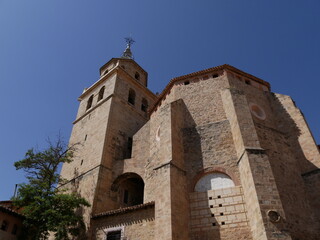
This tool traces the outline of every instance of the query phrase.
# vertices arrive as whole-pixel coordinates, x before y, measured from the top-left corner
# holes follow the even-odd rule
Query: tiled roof
[[[171,79],[170,81],[162,92],[158,97],[158,99],[150,110],[149,113],[151,115],[153,111],[157,109],[158,104],[161,103],[163,97],[170,91],[173,86],[175,82],[179,81],[193,77],[200,75],[207,74],[214,71],[217,71],[226,69],[238,74],[252,79],[266,86],[270,89],[270,84],[267,82],[263,80],[252,75],[242,71],[230,65],[226,64],[218,66],[199,71],[195,72],[185,75]]]
[[[92,218],[97,218],[109,216],[122,214],[138,210],[142,209],[151,208],[149,207],[154,207],[155,203],[154,201],[143,204],[137,205],[124,208],[116,209],[117,210],[112,210],[105,212],[97,214],[92,216]]]
[[[1,204],[1,201],[0,204],[0,212],[4,212],[11,215],[22,218],[25,217],[15,209],[12,207],[10,207],[6,204]]]

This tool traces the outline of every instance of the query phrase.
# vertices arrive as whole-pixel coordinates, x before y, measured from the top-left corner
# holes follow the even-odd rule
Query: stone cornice
[[[99,71],[101,76],[101,74],[103,69],[112,62],[116,62],[116,64],[119,60],[133,63],[134,64],[138,67],[138,69],[147,75],[149,74],[137,63],[133,60],[132,59],[118,58],[113,58],[111,59],[101,67],[100,67]]]
[[[104,75],[96,82],[88,88],[87,89],[87,90],[80,95],[78,99],[80,101],[86,96],[90,93],[91,93],[94,88],[102,82],[108,78],[112,76],[112,74],[116,73],[124,75],[127,78],[137,87],[141,89],[148,94],[149,97],[153,98],[153,100],[157,100],[157,96],[150,90],[141,83],[136,80],[129,74],[123,69],[119,66],[117,64],[111,71]]]

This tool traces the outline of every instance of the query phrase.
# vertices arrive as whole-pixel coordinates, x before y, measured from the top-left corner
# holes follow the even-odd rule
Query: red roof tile
[[[24,218],[24,216],[18,211],[19,209],[15,207],[11,206],[11,207],[6,204],[1,204],[1,201],[0,204],[0,212],[2,212],[15,216],[20,218]]]
[[[154,207],[155,203],[154,201],[143,204],[137,205],[124,208],[123,208],[112,210],[105,212],[97,214],[92,216],[92,218],[97,218],[109,216],[123,214],[134,211],[142,209],[151,208],[149,207]]]

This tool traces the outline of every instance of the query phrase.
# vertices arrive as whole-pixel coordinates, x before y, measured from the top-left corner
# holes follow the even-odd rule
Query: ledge
[[[168,166],[172,166],[181,171],[185,174],[186,174],[186,170],[183,169],[176,165],[177,164],[172,163],[172,160],[169,160],[171,161],[162,164],[154,168],[153,169],[153,170],[157,170],[164,167]]]
[[[250,154],[265,154],[266,150],[261,148],[253,147],[251,147],[245,146],[245,148],[243,152],[237,162],[237,164],[238,166],[243,157],[246,152]]]
[[[101,100],[94,106],[86,110],[84,114],[83,114],[73,122],[73,124],[77,123],[79,121],[89,114],[90,113],[99,106],[102,105],[102,104],[110,99],[115,95],[113,94],[111,94],[105,98]]]
[[[124,214],[130,212],[131,212],[142,209],[153,208],[155,204],[155,202],[154,201],[143,204],[137,205],[124,208],[116,209],[117,210],[112,210],[105,212],[94,215],[90,218],[95,219],[97,219],[98,218],[110,216]]]

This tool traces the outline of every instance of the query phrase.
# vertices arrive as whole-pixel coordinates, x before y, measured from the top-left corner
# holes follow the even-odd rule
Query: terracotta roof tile
[[[123,208],[112,210],[105,212],[97,214],[92,216],[92,218],[97,218],[109,216],[122,214],[138,210],[143,209],[149,208],[150,207],[154,207],[155,203],[154,201],[143,204],[137,205],[124,208]]]
[[[2,204],[0,204],[0,211],[17,217],[24,218],[24,216],[16,210],[15,209]]]

